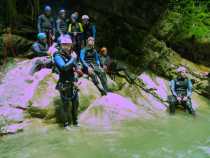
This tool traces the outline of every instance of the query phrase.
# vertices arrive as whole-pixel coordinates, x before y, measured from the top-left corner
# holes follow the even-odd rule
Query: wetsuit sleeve
[[[188,80],[188,84],[187,93],[187,97],[191,97],[192,95],[192,84],[191,80]]]
[[[62,35],[62,32],[60,28],[60,20],[57,20],[56,23],[56,28],[59,34]]]
[[[36,55],[36,56],[40,57],[44,56],[48,56],[47,51],[44,51],[40,49],[39,45],[35,43],[34,45],[33,43],[32,50]]]
[[[40,16],[38,17],[37,28],[39,33],[41,33],[42,32],[41,27],[42,17]]]
[[[94,25],[93,24],[92,29],[93,38],[96,39],[96,26]]]
[[[173,80],[171,81],[170,82],[170,86],[172,94],[172,95],[177,97],[177,94],[175,88],[175,81]]]
[[[96,52],[95,56],[96,60],[96,64],[100,66],[100,58],[98,53]]]
[[[73,67],[74,67],[75,63],[76,63],[76,59],[72,58],[71,58],[69,62],[65,63],[62,57],[61,56],[56,54],[54,57],[54,60],[56,65],[60,70],[67,71]]]
[[[105,60],[105,61],[104,65],[109,66],[111,64],[111,60],[110,56],[107,56]]]
[[[56,26],[54,18],[52,18],[51,20],[52,28],[53,26],[52,30],[53,28],[53,34],[55,37],[56,27]]]
[[[89,67],[87,62],[85,60],[85,49],[82,49],[80,52],[80,59],[82,63],[83,66],[87,68]]]

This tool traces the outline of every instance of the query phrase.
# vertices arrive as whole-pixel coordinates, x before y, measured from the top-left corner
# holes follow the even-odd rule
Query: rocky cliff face
[[[111,49],[110,51],[114,57],[121,59],[127,58],[127,62],[132,61],[133,64],[137,65],[139,62],[134,60],[136,58],[140,59],[144,53],[142,50],[142,45],[145,38],[151,31],[156,23],[165,11],[167,7],[167,1],[162,0],[154,1],[151,0],[147,1],[139,1],[135,0],[131,1],[117,1],[119,0],[111,1],[86,1],[84,0],[82,4],[83,8],[87,14],[90,14],[94,19],[97,25],[98,30],[97,37],[97,43],[100,45],[106,45]]]
[[[56,15],[59,8],[65,8],[68,10],[68,14],[76,10],[80,12],[80,14],[89,14],[97,26],[97,43],[98,47],[105,45],[109,48],[113,57],[120,59],[126,59],[126,62],[139,67],[144,67],[143,61],[146,59],[151,57],[145,49],[152,38],[148,38],[148,34],[154,36],[157,40],[166,44],[166,46],[179,53],[185,58],[201,64],[209,65],[209,38],[209,5],[207,2],[203,2],[192,0],[183,0],[179,1],[173,0],[146,0],[142,1],[134,0],[130,1],[110,0],[101,0],[103,1],[89,0],[71,1],[63,0],[59,2],[52,0],[39,1],[34,6],[35,11],[31,18],[26,17],[25,14],[31,15],[31,10],[22,11],[20,8],[21,1],[18,1],[16,5],[4,2],[4,6],[11,5],[9,8],[16,7],[16,13],[24,15],[22,20],[19,16],[17,25],[13,25],[18,29],[13,28],[13,32],[23,35],[24,28],[26,32],[25,36],[31,39],[36,37],[31,35],[31,34],[36,32],[36,28],[34,14],[41,13],[44,5],[49,4],[53,6],[54,15]],[[2,9],[2,16],[7,15],[3,13],[7,11]],[[28,7],[32,5],[27,1]],[[41,7],[36,7],[38,3]],[[20,27],[23,23],[25,27]],[[25,23],[27,18],[28,24]],[[28,30],[32,31],[28,34]]]

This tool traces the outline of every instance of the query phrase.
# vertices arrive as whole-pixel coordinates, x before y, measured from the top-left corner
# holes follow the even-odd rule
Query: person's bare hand
[[[177,101],[180,102],[181,102],[182,98],[181,97],[177,97]]]
[[[89,75],[93,75],[93,69],[89,67],[88,69],[88,73]]]
[[[186,95],[183,99],[183,101],[187,101],[188,97]]]
[[[106,65],[104,65],[103,68],[106,73],[108,69]]]
[[[77,54],[74,52],[72,52],[71,55],[72,58],[76,59],[77,58]]]
[[[50,56],[54,54],[54,53],[58,51],[56,47],[55,48],[56,44],[54,44],[50,47],[49,48],[47,54]]]
[[[79,82],[74,82],[74,85],[76,89],[80,90],[79,87],[79,85],[82,83],[78,81]]]

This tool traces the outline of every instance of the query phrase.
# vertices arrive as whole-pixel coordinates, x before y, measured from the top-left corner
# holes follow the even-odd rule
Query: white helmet
[[[63,9],[61,9],[60,11],[59,9],[59,14],[62,14],[67,12]]]
[[[68,35],[62,35],[64,36],[60,36],[58,40],[60,44],[72,44],[72,41],[70,36]]]
[[[89,20],[89,16],[87,15],[83,15],[82,18],[84,21],[85,19]]]
[[[181,66],[177,68],[176,71],[178,73],[182,72],[186,72],[187,71],[185,67]]]

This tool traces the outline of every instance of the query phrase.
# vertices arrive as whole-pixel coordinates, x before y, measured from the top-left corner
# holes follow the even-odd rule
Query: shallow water
[[[69,131],[65,130],[54,125],[45,126],[41,128],[37,125],[30,128],[21,133],[4,137],[0,141],[0,158],[41,158],[45,157],[54,158],[127,158],[206,158],[210,157],[210,108],[198,109],[196,118],[194,118],[188,114],[180,111],[174,116],[170,116],[168,115],[163,118],[161,117],[157,119],[149,121],[134,121],[125,123],[120,127],[116,127],[112,130],[104,129],[90,129],[86,127],[74,128]]]

